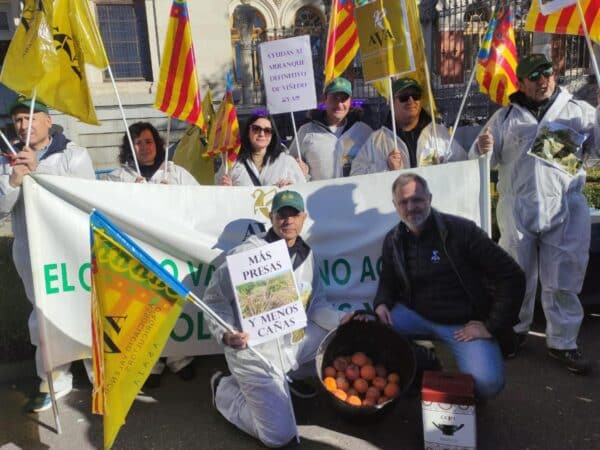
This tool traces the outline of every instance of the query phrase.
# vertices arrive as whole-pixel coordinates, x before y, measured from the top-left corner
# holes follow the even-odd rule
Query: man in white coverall
[[[91,159],[86,149],[71,142],[61,133],[50,134],[52,122],[47,106],[40,102],[35,102],[29,147],[25,147],[29,118],[30,100],[20,96],[9,110],[14,126],[21,143],[17,145],[18,152],[16,156],[8,155],[2,157],[0,168],[0,219],[11,215],[14,238],[13,247],[13,258],[15,266],[23,282],[26,294],[30,302],[34,303],[33,283],[23,195],[21,187],[25,176],[32,174],[46,174],[95,179],[95,174]],[[47,377],[42,359],[36,310],[34,308],[29,319],[29,327],[31,343],[36,346],[36,363],[37,373],[41,380],[39,394],[31,400],[27,407],[28,411],[37,412],[51,408]],[[65,364],[54,368],[52,373],[54,390],[58,399],[66,395],[72,390],[72,375],[69,370],[70,364]]]
[[[306,398],[315,395],[301,379],[314,373],[314,359],[319,345],[327,331],[337,326],[343,314],[327,303],[324,290],[319,278],[319,271],[310,248],[300,236],[306,215],[303,198],[296,191],[282,191],[274,197],[270,216],[273,227],[266,233],[258,236],[252,235],[243,243],[231,251],[235,253],[251,249],[282,239],[286,240],[300,294],[306,309],[307,325],[304,329],[281,338],[283,369],[294,381],[288,384],[292,393]],[[247,349],[248,334],[241,332],[226,332],[209,322],[211,332],[217,341],[224,345],[224,353],[231,375],[226,376],[220,371],[215,373],[211,379],[214,406],[228,421],[269,447],[281,447],[295,439],[296,428],[285,386],[286,380],[281,376],[272,372],[252,353]],[[239,330],[240,322],[235,305],[235,299],[227,265],[223,263],[214,273],[203,299],[219,316]],[[270,341],[253,347],[278,367],[279,358],[276,341]]]
[[[311,111],[310,116],[311,121],[298,128],[297,139],[292,142],[290,148],[290,154],[298,159],[300,155],[307,164],[300,164],[304,172],[308,171],[311,180],[317,180],[337,178],[349,175],[352,161],[360,148],[373,130],[365,123],[360,120],[363,113],[361,109],[352,107],[352,86],[349,80],[339,76],[325,86],[323,99],[326,109]],[[300,152],[297,148],[300,143]]]
[[[499,172],[497,217],[501,235],[500,245],[516,259],[527,275],[527,288],[518,323],[515,327],[522,345],[532,323],[538,278],[541,284],[541,299],[546,318],[546,340],[549,356],[559,361],[572,372],[583,374],[590,371],[591,364],[578,349],[577,337],[583,317],[583,310],[578,297],[582,287],[588,261],[591,228],[588,204],[582,192],[585,181],[585,171],[579,166],[585,154],[598,149],[600,138],[596,112],[588,103],[575,99],[563,88],[557,87],[552,63],[542,54],[532,54],[520,60],[517,67],[518,91],[510,96],[510,105],[500,109],[490,119],[471,148],[471,156],[491,153],[491,167],[497,166]],[[539,144],[549,139],[546,126],[564,125],[588,137],[580,148],[569,144],[569,158],[578,163],[570,169],[557,161],[543,160],[528,153],[541,130]]]
[[[446,127],[441,124],[434,124],[430,116],[422,107],[422,97],[423,87],[414,79],[405,77],[394,81],[392,87],[394,102],[394,118],[396,127],[397,136],[394,140],[391,111],[384,125],[379,129],[373,132],[359,151],[352,165],[351,175],[356,175],[411,168],[422,166],[438,164],[466,159],[467,154],[460,144],[454,140],[449,149],[450,135]]]

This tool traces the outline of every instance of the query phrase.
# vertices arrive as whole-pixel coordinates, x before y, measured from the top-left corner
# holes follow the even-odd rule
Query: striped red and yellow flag
[[[206,127],[201,106],[201,96],[199,87],[187,5],[186,0],[175,0],[172,4],[167,34],[165,42],[156,99],[154,107],[164,112],[171,117],[193,124],[205,131]]]
[[[481,92],[488,94],[492,101],[501,105],[507,105],[509,101],[509,96],[517,90],[517,79],[516,75],[517,55],[514,36],[513,17],[510,7],[499,1],[491,20],[485,37],[481,45],[478,56],[478,62],[476,70],[476,76]]]
[[[222,153],[226,153],[228,163],[230,164],[236,161],[239,152],[241,147],[241,140],[238,120],[232,93],[231,88],[231,84],[228,75],[227,89],[210,130],[208,142],[208,149],[203,156],[208,157],[212,157]]]
[[[532,31],[563,34],[584,35],[582,26],[576,4],[571,5],[548,15],[544,15],[540,12],[538,0],[533,0],[527,18],[525,26],[525,31]],[[580,0],[590,38],[600,43],[600,0]]]
[[[346,69],[350,64],[356,55],[359,48],[359,43],[356,23],[354,17],[355,0],[333,0],[331,9],[329,26],[327,38],[325,61],[325,85],[335,78],[341,76]],[[355,2],[360,5],[363,1],[359,0]]]

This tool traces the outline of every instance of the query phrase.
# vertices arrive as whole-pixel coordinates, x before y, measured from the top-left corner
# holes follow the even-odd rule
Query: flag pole
[[[37,87],[34,87],[32,92],[31,103],[30,102],[29,117],[26,138],[25,147],[29,147],[30,143],[31,134],[33,118],[35,102],[36,102],[37,92]]]
[[[471,87],[473,81],[476,73],[477,59],[472,68],[471,74],[469,78],[468,83],[459,108],[457,116],[454,123],[447,148],[446,154],[450,154],[450,150],[453,143],[457,128],[458,128],[460,118],[468,97]]]
[[[4,133],[3,133],[1,129],[0,130],[0,135],[2,139],[6,144],[8,148],[12,153],[16,155],[17,153],[16,151]]]
[[[107,68],[111,81],[118,103],[125,129],[126,134],[131,150],[136,171],[139,177],[141,177],[141,173],[138,162],[133,142],[122,104],[122,103],[110,65],[107,65]]]
[[[428,98],[430,111],[432,118],[432,127],[435,144],[433,151],[435,159],[438,160],[439,158],[439,153],[437,148],[439,141],[438,142],[437,126],[435,114],[435,110],[433,100],[433,93],[427,58],[423,58],[424,68],[424,72],[426,80],[428,93]]]
[[[297,133],[297,129],[293,112],[290,112],[292,123],[294,136],[294,140],[296,143],[297,148],[298,152],[298,157],[301,161],[302,157],[300,146],[300,142],[299,144]]]
[[[398,149],[397,134],[397,130],[395,118],[395,112],[393,95],[392,86],[392,81],[391,77],[388,77],[388,84],[389,96],[390,108],[392,127],[394,138],[394,149],[396,150]]]
[[[165,152],[165,158],[164,162],[165,166],[163,173],[164,173],[163,178],[164,182],[168,180],[169,170],[169,164],[168,166],[169,158],[169,143],[170,135],[171,121],[171,117],[167,115],[167,131],[166,135]]]
[[[585,19],[585,15],[581,6],[580,0],[576,0],[577,8],[581,24],[589,51],[590,57],[595,75],[597,84],[600,84],[600,72],[594,51]]]

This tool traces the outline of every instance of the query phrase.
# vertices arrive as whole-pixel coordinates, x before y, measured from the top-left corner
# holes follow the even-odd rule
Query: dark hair
[[[395,197],[395,195],[397,188],[401,187],[411,182],[416,182],[414,183],[420,184],[427,194],[431,194],[430,193],[427,181],[424,178],[417,174],[409,172],[410,173],[404,173],[398,176],[393,183],[392,188],[392,193]]]
[[[249,138],[250,126],[258,119],[263,118],[270,121],[272,131],[271,140],[266,150],[265,159],[265,163],[275,161],[284,150],[284,149],[281,143],[280,136],[273,118],[267,111],[256,111],[249,117],[241,131],[241,148],[237,159],[241,162],[251,158],[253,148]]]
[[[164,160],[165,156],[165,143],[158,131],[150,122],[137,122],[128,127],[133,141],[140,136],[143,131],[150,130],[153,136],[156,148],[156,155],[155,162]],[[133,164],[133,149],[131,149],[126,132],[123,137],[121,148],[119,155],[119,160],[121,164]]]

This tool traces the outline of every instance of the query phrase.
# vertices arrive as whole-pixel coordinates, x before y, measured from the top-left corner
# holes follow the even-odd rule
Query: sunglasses
[[[537,70],[529,74],[527,78],[531,81],[533,82],[538,81],[541,77],[542,75],[547,78],[548,78],[553,75],[553,67],[547,67],[546,69],[542,70]]]
[[[405,103],[406,102],[411,98],[415,101],[419,101],[421,98],[421,93],[419,92],[411,92],[413,93],[409,93],[398,95],[396,97],[401,103]]]
[[[250,129],[253,133],[258,134],[262,132],[267,136],[273,135],[272,134],[272,128],[268,127],[263,127],[253,124],[251,126],[250,124]]]

